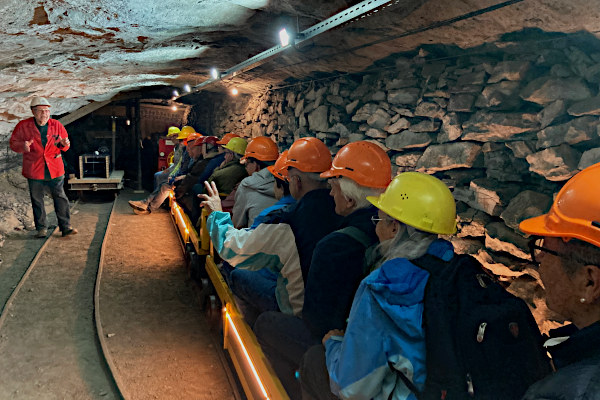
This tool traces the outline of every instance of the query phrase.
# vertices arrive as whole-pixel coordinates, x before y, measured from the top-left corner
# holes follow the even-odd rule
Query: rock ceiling
[[[28,104],[32,95],[45,96],[52,99],[54,115],[70,112],[92,101],[108,100],[120,92],[160,86],[182,88],[185,84],[196,85],[209,78],[209,67],[216,66],[224,70],[275,45],[278,31],[283,24],[290,24],[303,30],[360,1],[274,0],[36,0],[1,0],[0,5],[0,38],[2,45],[0,55],[0,137],[9,134],[17,120],[30,115]],[[243,92],[262,90],[268,84],[277,85],[287,78],[303,79],[316,72],[359,71],[390,54],[414,49],[423,44],[438,43],[469,47],[496,40],[501,34],[529,28],[560,32],[600,31],[600,0],[514,0],[491,11],[467,18],[456,18],[501,3],[497,0],[394,0],[393,5],[368,17],[323,34],[298,49],[291,49],[253,70],[212,86],[210,90],[220,90],[235,85]]]

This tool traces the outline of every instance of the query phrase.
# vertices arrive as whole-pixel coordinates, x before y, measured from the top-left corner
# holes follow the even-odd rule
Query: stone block
[[[332,104],[342,106],[344,105],[344,99],[340,96],[332,95],[328,95],[326,98],[327,101]]]
[[[413,170],[422,154],[421,152],[412,152],[410,153],[405,153],[399,154],[393,157],[393,163],[398,166],[406,169],[407,170]]]
[[[296,93],[293,91],[289,91],[286,95],[286,101],[288,106],[292,108],[294,108],[296,104]]]
[[[367,136],[361,133],[351,133],[348,138],[349,140],[349,142],[354,142],[364,140],[366,137]]]
[[[442,122],[441,130],[437,137],[437,143],[444,143],[456,140],[456,139],[460,138],[463,133],[462,127],[457,114],[452,112],[445,115],[441,118]]]
[[[347,114],[351,115],[358,105],[360,100],[357,99],[350,103],[345,107],[346,109]]]
[[[302,98],[296,103],[295,110],[295,117],[297,118],[303,113],[304,109],[304,98]]]
[[[537,149],[547,148],[559,145],[563,143],[574,144],[597,138],[597,130],[599,123],[598,118],[590,116],[586,116],[577,118],[563,124],[548,127],[538,132],[537,136],[538,140],[536,144]]]
[[[493,216],[498,216],[508,204],[510,200],[520,191],[520,185],[516,184],[512,184],[502,183],[494,179],[484,178],[479,178],[471,181],[470,186],[471,191],[474,193],[474,202],[468,204],[475,208]]]
[[[371,101],[382,101],[386,100],[386,94],[384,91],[380,90],[375,92],[371,95]]]
[[[481,153],[481,146],[477,144],[469,142],[455,142],[429,146],[424,152],[417,165],[417,171],[430,172],[442,171],[459,168],[469,168],[477,166],[478,158]]]
[[[390,134],[395,134],[410,127],[410,122],[405,118],[400,118],[395,121],[395,122],[388,126],[384,127],[384,130]],[[399,114],[395,114],[398,116],[399,118]]]
[[[417,86],[419,82],[418,81],[417,79],[413,77],[409,78],[404,78],[400,77],[402,78],[397,78],[385,82],[385,86],[388,91],[397,89],[413,87]]]
[[[459,237],[453,236],[450,240],[453,246],[454,250],[456,254],[475,254],[485,246],[480,240],[472,239],[467,239]]]
[[[457,236],[462,238],[467,237],[485,237],[485,227],[491,220],[490,216],[479,210],[472,208],[467,208],[465,211],[457,213]],[[469,189],[462,189],[470,192]]]
[[[550,75],[556,77],[561,78],[565,78],[573,76],[574,74],[573,70],[567,65],[563,64],[556,64],[551,67],[550,71]]]
[[[414,116],[419,116],[432,118],[441,119],[445,114],[445,112],[438,104],[429,102],[422,102],[418,104],[414,112]]]
[[[398,151],[405,149],[418,148],[427,146],[431,143],[432,139],[431,135],[424,133],[418,133],[408,130],[406,130],[397,134],[388,136],[386,139],[385,145],[390,149]]]
[[[467,121],[463,125],[463,140],[473,140],[486,142],[489,141],[508,141],[514,136],[518,134],[536,129],[538,126],[537,115],[525,113],[506,113],[478,111]]]
[[[357,110],[356,114],[352,117],[352,121],[359,122],[363,121],[367,121],[371,115],[375,113],[379,108],[378,104],[372,103],[367,103],[359,109]]]
[[[492,70],[490,78],[488,79],[488,83],[494,83],[502,81],[521,81],[525,76],[530,67],[530,62],[526,61],[505,61],[497,63]]]
[[[486,86],[481,93],[474,105],[479,108],[493,108],[496,110],[508,110],[517,109],[522,102],[522,101],[518,94],[519,82],[503,81],[498,83]]]
[[[446,64],[442,63],[428,63],[424,64],[421,71],[421,75],[424,77],[437,77],[443,73],[446,68]]]
[[[365,133],[368,137],[377,138],[385,138],[388,136],[386,132],[375,128],[369,128]]]
[[[563,181],[569,179],[578,172],[577,167],[582,154],[565,143],[557,147],[552,147],[532,154],[526,157],[527,161],[530,165],[529,170],[538,174],[550,181]]]
[[[339,123],[337,123],[327,130],[330,132],[336,133],[341,137],[348,137],[350,134],[350,132],[346,125]]]
[[[505,142],[506,147],[512,150],[514,156],[518,158],[525,158],[529,155],[533,153],[535,148],[535,144],[530,141],[516,141],[512,142]]]
[[[486,174],[488,178],[492,178],[504,182],[522,182],[524,177],[528,175],[528,164],[525,160],[513,157],[511,152],[503,146],[501,150],[489,152],[484,152],[484,164],[486,168]]]
[[[414,117],[414,113],[411,109],[398,107],[391,107],[391,110],[402,116],[407,117]]]
[[[568,113],[573,116],[590,115],[600,115],[600,95],[595,97],[589,98],[575,103],[568,108]]]
[[[457,85],[459,86],[476,85],[480,85],[484,83],[486,75],[485,71],[478,71],[475,72],[464,74],[459,77],[457,81]]]
[[[541,111],[537,114],[540,122],[540,127],[544,128],[548,126],[558,118],[566,113],[566,109],[564,100],[556,100],[548,105]]]
[[[405,88],[403,89],[393,90],[389,90],[387,100],[389,104],[396,105],[400,104],[407,105],[416,105],[420,92],[420,88]]]
[[[326,132],[329,128],[328,118],[328,114],[329,106],[320,106],[308,115],[308,119],[309,129],[314,132]]]
[[[528,240],[516,233],[501,222],[493,222],[485,226],[486,230],[485,245],[487,248],[497,252],[504,252],[510,254],[515,257],[525,260],[531,260],[528,248]]]
[[[600,148],[594,148],[584,152],[579,162],[578,167],[579,170],[582,170],[590,166],[600,162]]]
[[[539,104],[545,105],[560,99],[565,100],[578,101],[583,100],[592,96],[592,92],[585,82],[579,78],[558,78],[546,76],[532,80],[521,92],[520,95],[524,100]]]
[[[391,117],[385,110],[381,109],[377,109],[374,113],[372,113],[366,121],[368,125],[376,129],[382,129],[388,125],[390,121]]]
[[[513,198],[505,209],[500,215],[506,225],[515,230],[518,230],[519,223],[526,219],[542,215],[548,211],[552,203],[552,199],[550,196],[530,190],[526,190],[521,192]]]
[[[448,106],[448,111],[469,112],[473,111],[473,107],[476,97],[474,94],[468,93],[461,94],[451,94]]]
[[[424,120],[420,122],[415,124],[412,124],[410,129],[414,132],[434,132],[438,131],[440,126],[440,122],[432,120]]]

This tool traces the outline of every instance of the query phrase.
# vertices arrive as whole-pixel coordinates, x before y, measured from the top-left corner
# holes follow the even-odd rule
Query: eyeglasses
[[[380,218],[376,215],[373,215],[371,218],[372,223],[375,225],[377,225],[379,221],[385,220],[386,221],[393,221],[393,219],[389,218]]]
[[[557,252],[549,249],[542,246],[544,239],[539,237],[531,239],[528,243],[528,245],[532,260],[533,264],[539,265],[540,262],[537,259],[543,251],[547,253],[556,256],[563,256],[563,254]]]

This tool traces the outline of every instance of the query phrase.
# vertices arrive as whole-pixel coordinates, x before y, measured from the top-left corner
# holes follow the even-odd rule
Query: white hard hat
[[[42,105],[42,106],[46,106],[51,107],[51,106],[47,99],[43,97],[34,96],[31,101],[30,106],[31,108]]]

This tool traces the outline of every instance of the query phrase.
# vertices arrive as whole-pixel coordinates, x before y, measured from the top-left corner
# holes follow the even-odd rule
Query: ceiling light
[[[239,93],[237,88],[233,88],[231,91],[232,95],[234,95],[234,96],[238,94]]]
[[[279,36],[281,44],[282,48],[283,47],[287,46],[290,42],[290,37],[286,29],[284,28],[279,31]]]
[[[183,89],[184,91],[189,93],[190,91],[191,93],[191,88],[189,84],[185,84],[183,87]]]
[[[171,107],[172,111],[175,111],[173,112],[177,111],[177,106],[174,105]]]
[[[173,90],[173,97],[177,97],[179,96],[179,92],[177,90]]]
[[[215,80],[219,79],[220,77],[220,73],[217,68],[212,68],[210,72],[211,73],[211,77]]]

